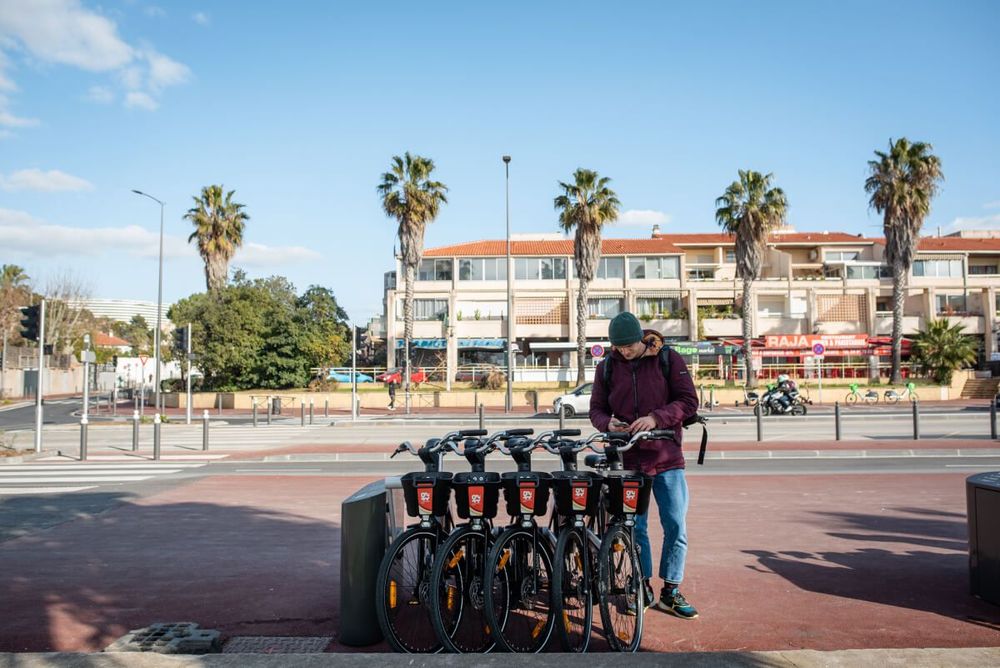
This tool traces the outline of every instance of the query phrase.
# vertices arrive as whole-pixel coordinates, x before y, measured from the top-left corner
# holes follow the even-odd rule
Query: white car
[[[590,402],[593,383],[586,383],[579,386],[567,394],[557,397],[554,401],[554,412],[557,414],[561,413],[567,417],[572,417],[577,414],[589,414]]]

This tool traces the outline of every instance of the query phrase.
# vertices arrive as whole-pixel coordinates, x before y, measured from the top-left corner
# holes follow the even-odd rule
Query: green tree
[[[112,325],[112,333],[117,336],[126,340],[131,344],[133,355],[147,354],[152,351],[153,343],[153,331],[148,324],[143,316],[138,314],[133,316],[128,323],[116,322]]]
[[[747,387],[756,387],[756,375],[753,367],[751,347],[752,335],[752,322],[755,306],[753,282],[759,278],[767,241],[770,233],[785,222],[788,204],[786,197],[781,188],[771,187],[772,174],[765,175],[751,170],[739,170],[739,179],[730,184],[723,195],[716,199],[716,219],[726,232],[735,236],[736,276],[742,279],[742,309],[743,349]]]
[[[303,349],[308,354],[311,367],[319,367],[325,371],[331,367],[343,364],[351,353],[350,334],[346,312],[338,305],[332,291],[326,288],[314,285],[309,287],[298,300],[297,304],[304,327]]]
[[[978,358],[977,344],[973,338],[963,334],[964,326],[960,323],[950,324],[947,318],[928,320],[925,330],[914,336],[911,348],[911,360],[922,372],[927,373],[939,384],[950,384],[954,371],[974,364]]]
[[[876,159],[868,162],[870,173],[865,182],[865,191],[870,194],[869,206],[883,216],[883,228],[886,242],[885,257],[893,273],[893,310],[891,383],[901,383],[901,343],[907,280],[914,258],[921,228],[930,208],[931,202],[943,177],[940,158],[930,153],[932,145],[921,142],[912,143],[904,137],[894,142],[890,139],[888,152],[875,151]]]
[[[195,230],[189,237],[188,242],[196,241],[199,253],[205,264],[206,285],[209,291],[215,291],[226,285],[228,278],[228,264],[238,248],[242,245],[245,225],[250,216],[244,211],[245,205],[231,201],[235,191],[231,190],[224,194],[223,185],[210,185],[202,188],[201,195],[193,197],[195,204],[183,217],[193,223]]]
[[[554,198],[554,207],[559,214],[559,226],[567,233],[575,230],[574,247],[574,264],[579,283],[577,299],[577,384],[585,383],[586,333],[589,283],[594,279],[601,253],[601,235],[603,226],[617,220],[620,208],[620,203],[615,192],[609,186],[611,179],[599,175],[596,171],[579,168],[574,173],[573,183],[557,182],[562,193]]]
[[[381,181],[377,188],[385,214],[397,221],[397,234],[400,244],[401,261],[404,272],[404,313],[405,387],[409,389],[410,371],[410,343],[413,327],[413,285],[415,274],[422,258],[426,226],[435,220],[442,204],[447,204],[446,193],[449,189],[442,182],[432,180],[431,175],[435,167],[433,160],[406,152],[403,157],[393,156],[389,170],[381,175]]]
[[[0,338],[11,340],[20,339],[20,322],[22,315],[19,311],[19,307],[30,305],[32,294],[29,278],[22,267],[11,264],[6,264],[0,267]]]

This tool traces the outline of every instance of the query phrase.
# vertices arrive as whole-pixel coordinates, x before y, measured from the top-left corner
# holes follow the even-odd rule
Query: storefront
[[[879,373],[892,358],[891,337],[874,337],[866,334],[820,335],[791,334],[787,335],[769,335],[752,340],[751,345],[754,364],[761,378],[773,378],[783,373],[787,373],[799,378],[807,379],[819,377],[821,367],[824,378],[867,378]],[[908,359],[910,352],[910,340],[903,338],[902,343],[902,355],[904,360]],[[729,339],[725,341],[739,348],[737,354],[741,360],[742,339]]]

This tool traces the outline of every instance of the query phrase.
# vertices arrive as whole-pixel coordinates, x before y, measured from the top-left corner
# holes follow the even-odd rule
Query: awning
[[[532,351],[570,351],[578,349],[575,341],[570,342],[562,341],[556,342],[529,342],[528,345]],[[606,349],[610,349],[611,346],[609,341],[587,341],[585,348],[588,350],[594,345],[600,345]]]
[[[505,350],[506,346],[506,339],[500,338],[457,338],[457,348],[462,349],[501,350]],[[410,340],[410,347],[416,349],[422,349],[443,350],[447,348],[447,340],[444,338],[419,338]],[[396,349],[402,349],[406,346],[404,339],[396,339]]]

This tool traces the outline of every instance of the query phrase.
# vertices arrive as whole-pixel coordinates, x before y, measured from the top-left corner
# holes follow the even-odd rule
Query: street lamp
[[[512,289],[511,242],[509,206],[509,164],[511,160],[511,156],[503,154],[502,159],[505,165],[505,199],[506,221],[507,289],[507,362],[506,407],[507,412],[512,411],[513,354],[512,349],[513,327],[513,304]]]
[[[164,206],[166,202],[134,188],[132,192],[138,195],[146,197],[156,202],[160,205],[161,214],[160,218],[159,251],[158,286],[156,327],[154,332],[155,380],[155,403],[157,412],[162,412],[161,401],[160,357],[161,353],[160,348],[162,301],[163,265]]]

